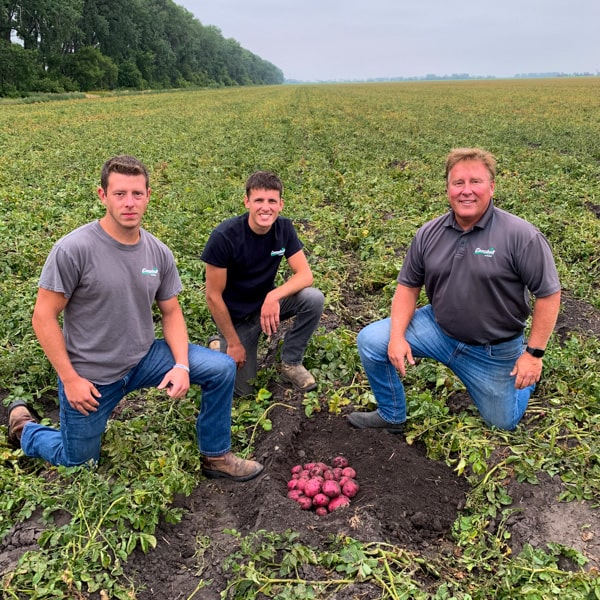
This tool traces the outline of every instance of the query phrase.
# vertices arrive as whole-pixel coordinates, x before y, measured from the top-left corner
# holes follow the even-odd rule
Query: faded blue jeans
[[[156,387],[175,363],[172,353],[164,340],[155,340],[145,357],[120,380],[110,384],[96,386],[101,395],[99,409],[86,416],[71,407],[65,397],[63,385],[59,378],[58,386],[60,407],[60,429],[32,423],[25,424],[21,438],[21,447],[27,456],[44,459],[54,465],[76,466],[90,461],[99,462],[101,439],[110,416],[123,397],[133,391],[144,388]],[[236,366],[232,358],[197,345],[189,344],[190,382],[201,386],[202,394],[200,409],[196,424],[196,431],[200,454],[207,456],[219,456],[229,451],[231,446],[231,412]]]
[[[509,375],[523,350],[524,341],[522,336],[510,341],[493,345],[470,345],[449,337],[436,323],[431,305],[416,310],[405,335],[415,357],[432,358],[450,368],[464,384],[483,420],[489,425],[508,430],[514,430],[526,410],[529,398],[536,385],[521,389],[515,389],[515,377]],[[398,373],[388,358],[391,318],[371,323],[360,331],[357,340],[359,355],[378,405],[378,413],[385,420],[392,423],[400,423],[406,421],[406,405],[405,392]]]
[[[282,361],[287,364],[294,365],[302,364],[304,355],[311,336],[318,325],[323,311],[324,297],[321,291],[312,287],[301,289],[297,294],[281,299],[280,306],[280,322],[295,317],[295,321],[292,327],[285,335],[281,355]],[[249,382],[257,376],[257,357],[258,345],[261,332],[260,310],[240,322],[234,324],[237,334],[246,351],[246,364],[237,371],[235,390],[236,395],[241,396],[253,394],[255,390]],[[227,344],[225,339],[219,332],[221,352],[227,353]]]

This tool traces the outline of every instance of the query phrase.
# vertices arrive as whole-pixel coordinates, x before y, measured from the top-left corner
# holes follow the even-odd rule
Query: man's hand
[[[516,362],[514,367],[510,374],[511,376],[515,376],[515,388],[522,389],[539,382],[542,371],[542,359],[534,357],[527,352],[524,352]]]
[[[246,351],[244,346],[239,342],[231,344],[228,341],[227,349],[227,353],[236,363],[238,369],[244,366],[246,362]]]
[[[91,412],[96,412],[99,402],[95,399],[101,397],[101,395],[93,383],[81,376],[67,382],[63,382],[65,396],[71,407],[86,416]]]
[[[168,396],[174,399],[178,399],[184,397],[189,389],[190,385],[189,376],[188,372],[184,369],[178,367],[174,367],[164,375],[165,376],[161,382],[156,388],[160,390],[165,389]]]
[[[263,303],[261,310],[260,320],[262,332],[266,335],[269,336],[277,332],[280,322],[280,304],[278,300],[273,300],[267,295]]]
[[[393,366],[400,372],[403,377],[406,375],[406,362],[414,366],[415,362],[413,357],[411,348],[405,338],[393,339],[395,340],[390,339],[388,346],[388,356]]]

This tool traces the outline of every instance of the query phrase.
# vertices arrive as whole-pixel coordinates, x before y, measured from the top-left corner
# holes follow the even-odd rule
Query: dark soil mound
[[[195,489],[189,497],[180,499],[181,506],[188,510],[179,525],[162,527],[157,533],[157,539],[169,542],[150,554],[135,553],[128,562],[128,570],[135,580],[149,586],[139,594],[139,599],[168,600],[188,597],[201,579],[213,579],[212,585],[202,590],[206,597],[216,597],[226,587],[227,575],[221,571],[222,560],[237,546],[237,541],[222,530],[234,529],[242,533],[264,530],[280,533],[290,530],[297,531],[303,544],[324,549],[331,535],[343,534],[364,542],[387,542],[404,548],[426,552],[428,547],[443,545],[464,501],[469,487],[465,480],[456,476],[444,463],[427,459],[423,446],[407,444],[403,436],[375,430],[355,430],[343,417],[321,412],[307,419],[298,397],[293,401],[298,407],[279,406],[270,413],[274,428],[257,444],[256,457],[265,464],[265,473],[255,480],[241,484],[221,480],[207,481]],[[344,455],[356,472],[360,490],[347,507],[321,517],[310,511],[302,511],[294,501],[287,498],[287,483],[292,465],[320,461],[330,464],[336,455]],[[195,555],[198,535],[211,538],[210,560],[206,560],[201,577],[193,576],[198,567]]]

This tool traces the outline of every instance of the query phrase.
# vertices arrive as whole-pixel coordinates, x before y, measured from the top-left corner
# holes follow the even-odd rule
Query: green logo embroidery
[[[155,268],[142,268],[142,275],[146,275],[150,276],[155,277],[157,276],[159,272],[158,268],[154,267]]]
[[[283,247],[279,250],[272,250],[271,252],[271,256],[283,256],[285,252],[285,248]]]
[[[486,257],[493,257],[495,253],[495,249],[493,247],[486,250],[480,248],[476,248],[474,252],[475,255],[482,255]]]

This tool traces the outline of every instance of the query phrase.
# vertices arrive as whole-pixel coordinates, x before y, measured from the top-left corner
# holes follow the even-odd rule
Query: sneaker
[[[398,434],[403,432],[405,428],[405,423],[391,423],[386,421],[375,411],[371,412],[353,412],[347,417],[350,424],[359,429],[370,428],[379,428],[386,429],[388,432]]]
[[[215,335],[216,336],[211,336],[208,340],[207,347],[212,350],[216,351],[220,351],[221,345],[220,337]]]
[[[263,471],[264,466],[256,461],[243,459],[230,452],[221,456],[215,457],[202,457],[202,473],[209,478],[227,478],[239,482],[246,481],[252,479],[258,475]]]
[[[20,448],[20,442],[23,429],[26,424],[30,422],[39,423],[41,419],[35,410],[23,400],[16,400],[8,406],[8,431],[7,440],[12,447],[16,448]]]
[[[296,365],[290,365],[282,362],[280,368],[281,379],[292,384],[298,390],[306,392],[311,391],[317,388],[317,383],[312,375],[302,364]]]

